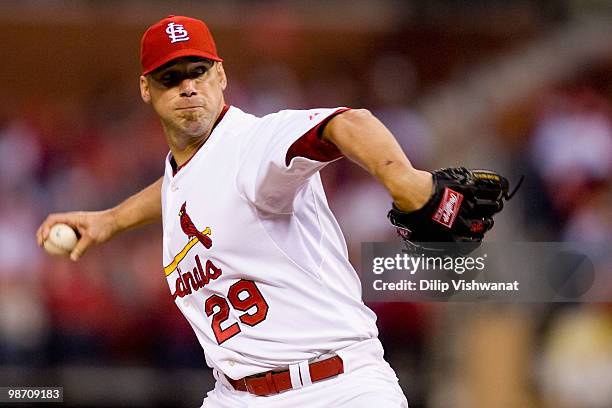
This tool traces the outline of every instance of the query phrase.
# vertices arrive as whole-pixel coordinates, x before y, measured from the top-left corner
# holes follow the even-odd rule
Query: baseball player
[[[260,118],[225,103],[223,92],[228,82],[211,33],[203,21],[183,16],[169,16],[149,27],[141,38],[141,97],[158,114],[170,149],[162,178],[112,209],[98,212],[77,212],[49,215],[36,234],[41,245],[53,224],[64,221],[79,231],[80,239],[70,258],[77,260],[91,246],[111,239],[116,233],[163,218],[163,268],[173,299],[194,330],[216,379],[215,387],[204,400],[203,407],[408,407],[407,401],[398,384],[397,377],[383,357],[383,349],[377,335],[374,313],[363,304],[357,274],[348,261],[345,242],[339,227],[328,206],[318,171],[330,162],[345,156],[365,168],[384,185],[392,197],[396,214],[414,215],[432,206],[448,209],[439,203],[434,174],[414,169],[388,130],[366,110],[341,108],[281,111]]]

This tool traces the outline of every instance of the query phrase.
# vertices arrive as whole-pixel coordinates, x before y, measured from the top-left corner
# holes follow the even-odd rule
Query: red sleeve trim
[[[292,159],[296,157],[302,157],[322,162],[332,161],[343,156],[339,149],[333,144],[325,141],[321,139],[322,133],[325,126],[331,119],[337,115],[351,109],[349,108],[340,108],[331,114],[303,135],[292,144],[287,151],[286,158],[286,165],[288,166]]]

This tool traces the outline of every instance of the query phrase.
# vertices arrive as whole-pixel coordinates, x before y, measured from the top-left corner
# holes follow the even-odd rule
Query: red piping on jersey
[[[172,167],[173,171],[173,176],[175,176],[182,168],[186,166],[199,150],[205,143],[205,141],[192,155],[188,160],[181,165],[177,167],[176,162],[172,156],[170,158],[170,163]],[[209,135],[209,138],[215,128],[225,115],[229,109],[229,106],[226,104],[224,104],[223,108],[213,126]]]
[[[340,108],[331,114],[303,135],[292,144],[287,151],[286,158],[286,165],[288,166],[291,160],[296,157],[302,157],[322,162],[330,161],[344,156],[335,145],[321,139],[324,127],[331,119],[337,115],[351,109],[349,108]]]

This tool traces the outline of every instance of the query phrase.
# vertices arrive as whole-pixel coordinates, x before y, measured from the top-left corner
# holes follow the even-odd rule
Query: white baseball
[[[62,223],[57,223],[52,226],[48,236],[43,245],[44,249],[51,255],[68,255],[74,248],[78,240],[76,232],[69,225]]]

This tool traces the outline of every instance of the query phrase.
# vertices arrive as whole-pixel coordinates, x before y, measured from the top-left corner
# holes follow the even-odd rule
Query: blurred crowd
[[[74,210],[100,210],[114,205],[161,176],[167,148],[158,121],[139,99],[135,77],[120,96],[101,85],[98,93],[62,105],[43,98],[21,106],[18,113],[0,113],[0,367],[25,366],[43,369],[68,364],[103,366],[143,366],[160,369],[205,367],[204,356],[190,327],[174,306],[162,272],[160,224],[129,232],[87,253],[78,263],[48,256],[36,246],[34,232],[47,213]],[[583,75],[535,92],[521,108],[532,113],[522,117],[509,139],[493,120],[486,120],[489,131],[500,135],[495,157],[486,157],[487,162],[512,160],[512,174],[525,174],[528,178],[513,207],[518,219],[508,221],[519,236],[497,235],[496,240],[581,241],[612,242],[612,88],[602,76],[586,70]],[[420,82],[425,72],[401,51],[382,51],[368,61],[367,69],[356,71],[336,69],[314,78],[300,76],[291,64],[281,61],[260,61],[248,70],[234,70],[228,62],[229,87],[225,100],[248,112],[261,115],[282,109],[336,106],[367,107],[391,129],[415,166],[429,170],[440,153],[438,139],[417,107],[419,97],[432,90]],[[540,307],[529,330],[533,339],[527,388],[546,407],[599,408],[612,407],[612,312],[606,305]],[[413,406],[455,406],[435,403],[441,397],[430,380],[445,363],[434,346],[448,305],[397,303],[379,303],[370,305],[377,313],[380,335],[388,355]],[[358,269],[360,242],[394,240],[395,232],[384,217],[391,203],[388,194],[361,169],[344,159],[330,165],[322,172],[329,200],[345,234],[352,260]],[[603,67],[604,78],[612,72]]]

